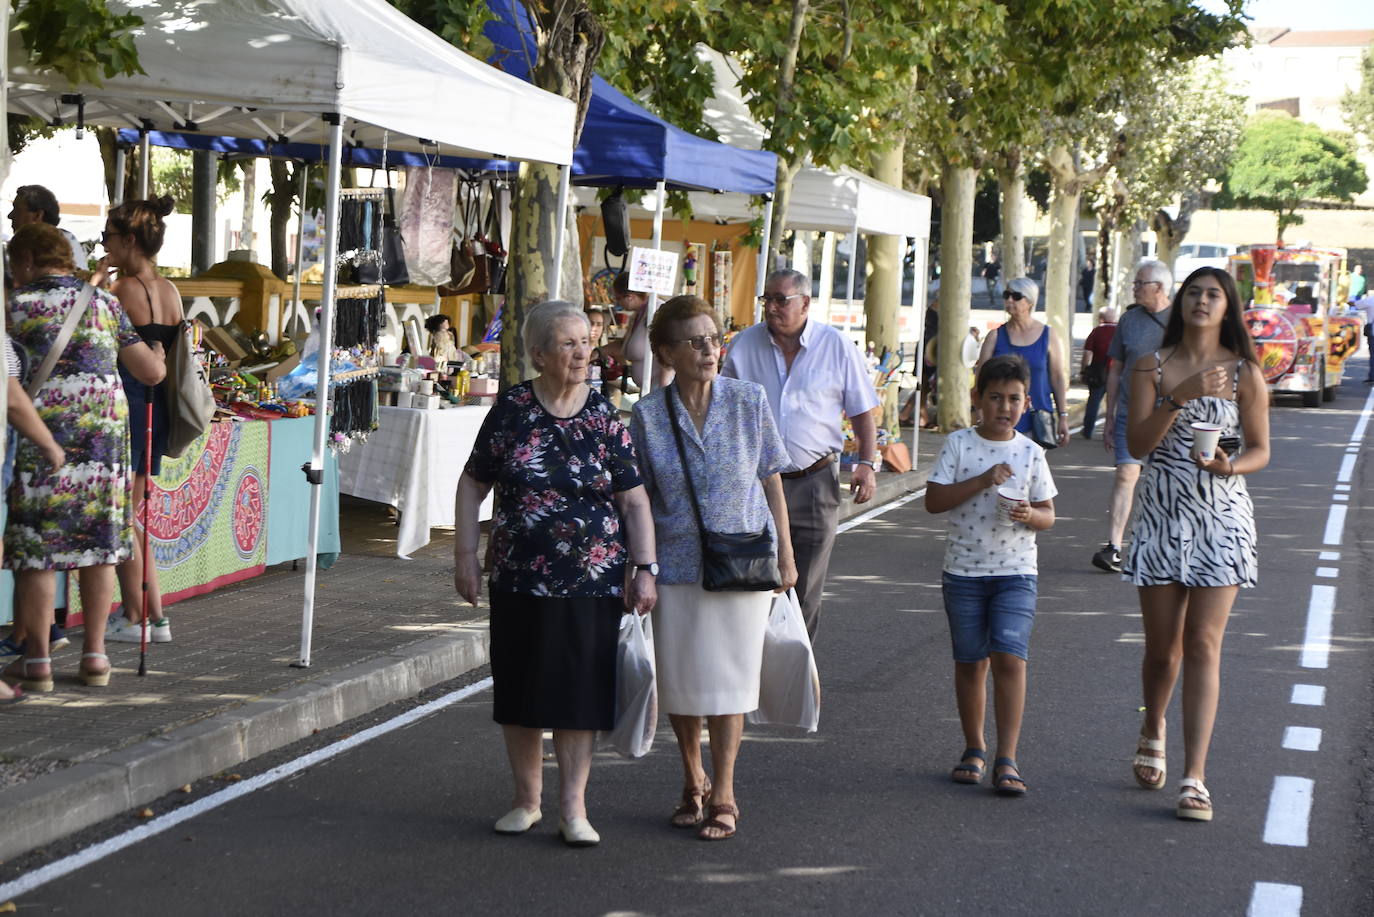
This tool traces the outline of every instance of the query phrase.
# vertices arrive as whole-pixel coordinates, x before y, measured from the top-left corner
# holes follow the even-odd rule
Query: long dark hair
[[[1169,347],[1179,343],[1183,336],[1182,302],[1185,292],[1194,281],[1203,277],[1210,277],[1216,280],[1221,287],[1227,299],[1227,307],[1220,329],[1220,344],[1251,363],[1259,363],[1252,339],[1244,322],[1243,309],[1235,282],[1225,270],[1212,267],[1201,267],[1194,271],[1183,281],[1173,299],[1171,312],[1164,334],[1161,347]]]

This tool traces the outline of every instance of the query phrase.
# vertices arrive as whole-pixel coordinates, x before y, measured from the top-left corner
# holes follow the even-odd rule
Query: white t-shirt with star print
[[[976,577],[1038,574],[1035,530],[1024,524],[998,525],[996,517],[997,487],[989,487],[947,513],[947,545],[943,566],[944,571],[959,576]],[[1031,503],[1051,500],[1057,493],[1043,448],[1018,432],[1009,441],[986,440],[971,427],[949,434],[928,480],[938,484],[953,484],[978,476],[995,464],[1006,463],[1013,469],[1013,478],[1002,486],[1019,487]]]

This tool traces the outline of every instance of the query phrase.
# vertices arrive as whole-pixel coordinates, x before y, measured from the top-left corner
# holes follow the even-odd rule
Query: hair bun
[[[158,216],[165,217],[172,213],[175,207],[175,202],[173,197],[169,195],[165,195],[154,199],[150,202]]]

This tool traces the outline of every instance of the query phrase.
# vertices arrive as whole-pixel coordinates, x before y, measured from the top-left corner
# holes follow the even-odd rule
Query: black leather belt
[[[780,477],[784,479],[794,479],[803,478],[827,467],[835,460],[835,453],[830,453],[825,456],[806,468],[801,470],[780,472]]]

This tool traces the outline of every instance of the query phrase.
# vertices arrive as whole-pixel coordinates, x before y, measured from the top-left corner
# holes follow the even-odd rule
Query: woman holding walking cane
[[[107,253],[91,282],[102,285],[112,268],[120,273],[110,289],[120,302],[142,341],[170,349],[183,317],[180,293],[170,281],[157,274],[155,259],[162,246],[166,228],[164,217],[173,211],[172,197],[130,201],[110,209],[101,241]],[[132,478],[130,496],[140,522],[146,518],[145,496],[150,490],[149,476],[159,474],[167,443],[169,422],[166,384],[145,386],[121,367],[129,408]],[[123,616],[111,618],[107,639],[115,642],[171,642],[170,622],[163,614],[155,563],[145,562],[146,529],[135,538],[133,555],[118,567]]]
[[[1138,585],[1145,639],[1142,679],[1145,715],[1133,765],[1134,780],[1145,789],[1161,789],[1166,781],[1165,714],[1181,667],[1184,677],[1182,704],[1185,762],[1175,814],[1182,820],[1211,821],[1214,807],[1204,782],[1206,761],[1218,704],[1221,648],[1227,620],[1239,589],[1257,582],[1256,530],[1245,477],[1269,464],[1268,393],[1244,319],[1235,283],[1225,271],[1204,267],[1188,276],[1175,298],[1160,350],[1137,360],[1128,414],[1127,445],[1132,456],[1149,459],[1140,485],[1130,544],[1122,560],[1123,577]]]

